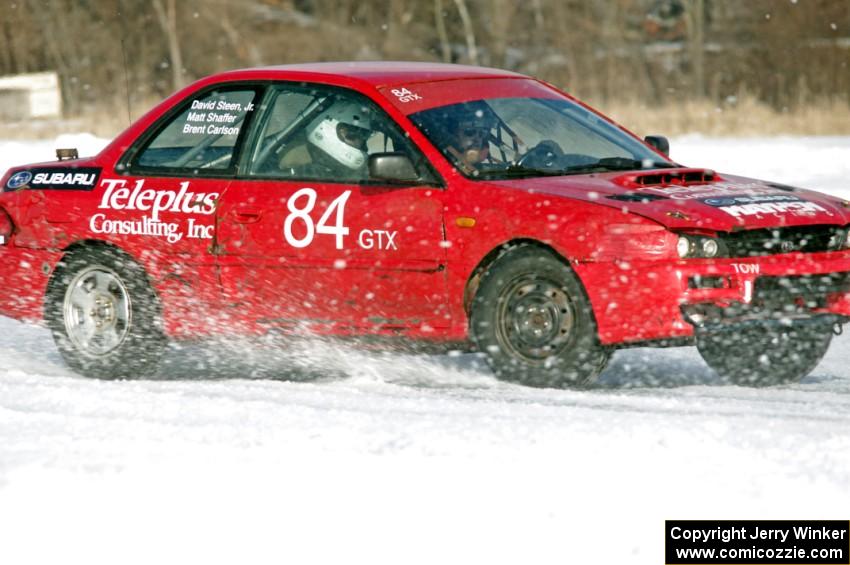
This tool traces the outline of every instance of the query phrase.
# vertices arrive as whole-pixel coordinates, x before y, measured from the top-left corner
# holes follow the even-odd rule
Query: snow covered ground
[[[482,563],[663,563],[663,520],[711,518],[849,519],[850,495],[850,336],[838,337],[820,368],[798,385],[756,391],[723,384],[691,348],[619,351],[594,390],[582,392],[529,389],[497,382],[473,355],[420,356],[365,353],[320,343],[306,344],[288,355],[256,344],[205,344],[170,352],[162,378],[108,383],[78,377],[64,367],[46,331],[0,317],[0,563]],[[690,137],[672,140],[674,159],[687,163],[850,195],[850,138],[711,139]],[[56,143],[0,143],[0,171],[12,164],[50,158]],[[102,141],[82,136],[58,142],[94,151]],[[306,360],[319,377],[307,380],[290,369]]]

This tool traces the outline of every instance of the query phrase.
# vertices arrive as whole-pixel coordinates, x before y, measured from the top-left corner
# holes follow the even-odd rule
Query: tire
[[[696,341],[698,350],[706,363],[720,375],[734,383],[743,386],[763,387],[797,382],[814,370],[828,350],[833,335],[831,324],[797,322],[790,326],[782,327],[774,325],[758,324],[734,330],[698,335]]]
[[[478,349],[486,354],[489,364],[499,379],[529,386],[563,388],[588,386],[604,368],[610,356],[609,351],[598,343],[596,326],[591,307],[579,280],[568,265],[552,252],[529,244],[509,249],[482,273],[479,287],[472,301],[470,317],[470,332]]]
[[[155,373],[167,343],[162,327],[161,307],[143,268],[123,253],[109,247],[88,247],[71,252],[62,259],[49,284],[45,300],[45,318],[58,349],[68,365],[81,375],[105,379],[143,377]]]

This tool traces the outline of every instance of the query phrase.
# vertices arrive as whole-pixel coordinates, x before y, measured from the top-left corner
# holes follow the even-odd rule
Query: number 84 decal
[[[350,234],[350,230],[344,222],[345,206],[351,194],[350,190],[345,191],[333,200],[315,223],[311,214],[316,205],[317,193],[313,188],[306,187],[298,190],[288,199],[287,206],[289,213],[284,222],[284,235],[288,244],[297,248],[303,248],[309,246],[313,241],[316,235],[331,235],[335,236],[336,249],[344,249],[344,238]],[[362,249],[398,250],[394,238],[398,235],[396,231],[362,229],[358,235],[358,244]],[[307,231],[303,237],[296,237],[293,233],[293,225],[297,222],[302,222]],[[334,216],[334,225],[329,225],[332,215]]]

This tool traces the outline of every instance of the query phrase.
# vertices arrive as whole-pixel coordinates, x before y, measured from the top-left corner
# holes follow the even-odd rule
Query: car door
[[[175,109],[150,128],[119,162],[113,174],[105,174],[99,183],[102,190],[97,213],[91,218],[91,230],[97,234],[131,233],[148,239],[148,249],[169,254],[186,255],[189,260],[208,262],[213,240],[216,202],[236,173],[237,158],[262,87],[238,84],[219,86],[196,93],[180,103]]]
[[[94,235],[135,251],[163,277],[154,281],[172,331],[189,335],[205,334],[215,327],[218,315],[230,320],[231,314],[220,308],[221,290],[214,253],[215,204],[235,175],[239,156],[264,89],[263,84],[225,83],[203,88],[180,101],[139,137],[121,158],[112,171],[105,170],[99,184],[100,193],[89,226]]]
[[[400,151],[419,164],[425,161],[393,121],[367,97],[349,90],[317,85],[277,84],[267,94],[251,149],[246,154],[241,172],[221,196],[216,213],[216,246],[223,288],[227,299],[270,327],[325,327],[352,332],[425,331],[450,324],[447,316],[442,191],[424,167],[420,180],[403,184],[370,181],[367,168],[368,155]],[[345,120],[359,124],[343,127]]]

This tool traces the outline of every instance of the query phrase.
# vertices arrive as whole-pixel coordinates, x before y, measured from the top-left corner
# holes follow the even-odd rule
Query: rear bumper
[[[695,328],[744,323],[756,320],[804,319],[820,316],[834,316],[837,321],[850,316],[850,251],[814,254],[791,254],[760,257],[711,260],[616,262],[610,263],[581,263],[574,266],[587,291],[595,314],[601,343],[611,345],[694,336]]]
[[[43,309],[44,297],[50,275],[63,253],[44,250],[36,250],[7,245],[0,247],[0,315],[28,321],[39,321],[43,319]]]

